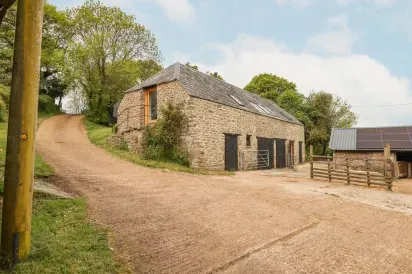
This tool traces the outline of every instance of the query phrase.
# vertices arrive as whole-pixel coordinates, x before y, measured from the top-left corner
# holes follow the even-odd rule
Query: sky
[[[188,61],[199,66],[202,71],[216,71],[228,82],[242,88],[258,73],[273,73],[296,83],[299,92],[307,95],[312,91],[322,90],[338,95],[352,105],[359,117],[358,126],[388,126],[412,124],[412,15],[412,1],[408,0],[116,0],[102,0],[104,4],[120,6],[126,13],[135,15],[137,22],[150,29],[156,37],[164,58],[162,65],[166,67],[177,61],[184,63]],[[50,0],[52,4],[62,8],[80,5],[84,1]]]

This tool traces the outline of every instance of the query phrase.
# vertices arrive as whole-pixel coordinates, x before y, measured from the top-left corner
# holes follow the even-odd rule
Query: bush
[[[2,85],[0,83],[0,122],[5,122],[7,121],[8,113],[8,107],[10,99],[10,88]]]
[[[56,114],[60,112],[59,106],[55,104],[55,102],[53,98],[47,95],[43,95],[45,94],[39,96],[38,109],[38,110],[40,113],[49,114]]]
[[[143,142],[143,149],[142,158],[149,160],[156,160],[172,162],[180,164],[180,165],[189,166],[190,162],[188,153],[182,150],[180,145],[181,137],[186,127],[187,120],[184,114],[181,110],[181,105],[175,106],[170,103],[166,107],[161,110],[161,117],[154,125],[146,127]]]

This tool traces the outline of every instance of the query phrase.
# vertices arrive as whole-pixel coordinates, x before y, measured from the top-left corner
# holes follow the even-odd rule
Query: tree
[[[223,77],[218,74],[220,73],[216,72],[212,72],[214,73],[207,71],[206,74],[219,80],[224,81]],[[187,62],[185,65],[188,67],[197,71],[199,70],[197,65],[192,65],[191,63]]]
[[[44,94],[48,95],[54,99],[59,98],[60,102],[66,91],[67,86],[64,81],[63,72],[65,64],[65,51],[67,46],[68,34],[67,36],[68,22],[67,17],[64,12],[60,11],[54,6],[46,3],[45,6],[43,30],[42,47],[40,86],[40,94]],[[14,36],[16,24],[17,5],[13,5],[8,12],[0,29],[0,82],[8,87],[11,83],[12,64],[14,43]]]
[[[332,128],[337,127],[351,127],[357,123],[357,115],[351,110],[351,106],[341,98],[335,95],[322,91],[320,92],[311,92],[306,101],[306,110],[309,121],[305,126],[306,140],[308,144],[321,145],[323,154],[325,154],[327,146],[330,140],[330,136]]]
[[[136,64],[137,68],[137,73],[136,73],[139,80],[144,81],[151,77],[152,76],[163,70],[163,66],[162,66],[155,61],[153,60],[138,60]]]
[[[116,7],[106,7],[98,1],[88,0],[82,6],[70,9],[69,16],[73,38],[69,46],[69,60],[71,68],[70,72],[71,78],[78,88],[84,92],[88,105],[88,115],[95,121],[101,123],[107,123],[111,111],[115,103],[121,99],[125,90],[137,82],[136,75],[132,72],[136,72],[138,60],[152,60],[156,62],[161,61],[161,55],[156,43],[154,35],[143,26],[136,23],[134,16],[128,15]],[[146,68],[141,72],[144,78],[152,71],[146,62]]]
[[[224,81],[223,77],[218,74],[218,72],[212,72],[214,73],[210,72],[207,72],[208,75],[213,77],[219,80]]]
[[[280,94],[287,91],[293,91],[297,93],[296,84],[285,79],[286,78],[279,77],[273,74],[266,73],[260,74],[254,77],[248,85],[244,89],[253,93],[259,94],[261,96],[276,102]]]

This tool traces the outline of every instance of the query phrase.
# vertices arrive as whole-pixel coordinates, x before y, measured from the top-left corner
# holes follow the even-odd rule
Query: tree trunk
[[[60,111],[62,111],[62,101],[63,97],[61,94],[59,97],[59,103],[58,103]]]

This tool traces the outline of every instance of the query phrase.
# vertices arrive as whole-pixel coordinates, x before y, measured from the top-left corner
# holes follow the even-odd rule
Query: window
[[[149,93],[149,116],[150,120],[157,120],[157,92],[156,90]]]
[[[146,124],[154,123],[157,119],[157,92],[156,88],[150,88],[152,89],[148,89],[145,93],[145,120]]]
[[[244,106],[244,105],[239,99],[232,95],[229,95],[232,99],[238,103],[239,105]]]
[[[247,135],[246,138],[246,147],[251,147],[251,135]]]

